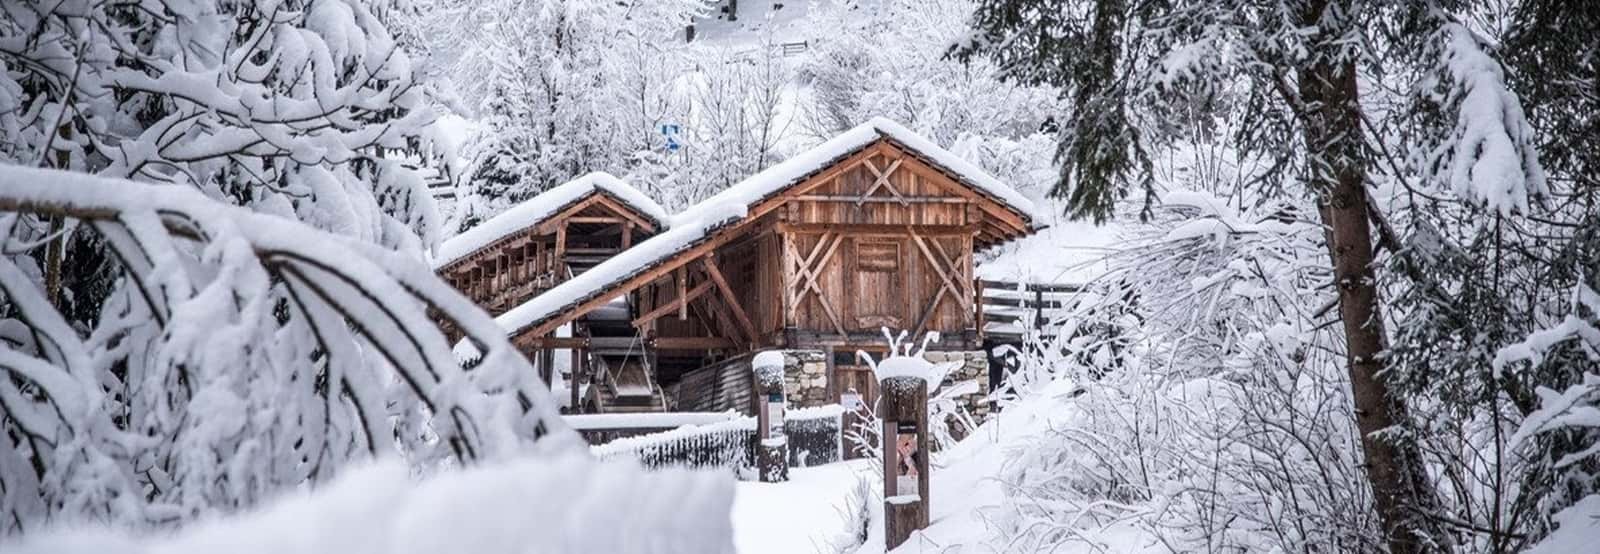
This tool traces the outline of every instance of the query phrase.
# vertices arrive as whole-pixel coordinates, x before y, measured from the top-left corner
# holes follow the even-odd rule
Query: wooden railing
[[[975,288],[978,292],[977,306],[979,327],[985,329],[991,324],[996,324],[1000,328],[986,331],[987,335],[998,339],[1019,338],[1026,327],[1046,332],[1051,313],[1066,308],[1072,296],[1082,291],[1081,285],[1065,284],[1021,283],[1008,281],[978,280]]]

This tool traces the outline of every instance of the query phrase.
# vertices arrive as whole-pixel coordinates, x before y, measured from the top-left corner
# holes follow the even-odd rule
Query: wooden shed
[[[576,352],[581,372],[572,387],[573,403],[593,410],[642,409],[740,409],[739,372],[707,370],[755,351],[773,349],[823,353],[831,382],[819,402],[836,401],[846,389],[872,396],[875,382],[853,355],[857,350],[882,351],[884,329],[941,333],[940,349],[963,351],[981,350],[983,330],[974,271],[974,253],[1034,231],[1031,202],[976,167],[891,121],[875,119],[745,180],[676,216],[672,225],[498,316],[515,343],[531,354],[564,348]],[[580,399],[578,380],[592,382]]]

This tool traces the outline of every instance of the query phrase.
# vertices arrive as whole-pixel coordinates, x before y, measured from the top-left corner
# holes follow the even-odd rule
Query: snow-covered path
[[[741,481],[737,484],[732,517],[736,547],[741,554],[802,554],[829,553],[837,551],[836,544],[849,545],[854,544],[854,534],[849,528],[850,513],[860,507],[858,492],[862,478],[870,474],[872,467],[868,460],[853,460],[845,462],[790,470],[790,481],[777,484]]]

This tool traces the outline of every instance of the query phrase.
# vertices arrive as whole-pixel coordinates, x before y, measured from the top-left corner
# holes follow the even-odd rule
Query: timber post
[[[928,382],[920,377],[898,376],[882,380],[880,396],[884,479],[884,517],[886,529],[886,549],[896,548],[908,540],[913,531],[926,528],[929,523],[929,482],[927,416]]]
[[[784,432],[784,413],[786,405],[784,393],[784,355],[778,351],[767,351],[756,355],[752,361],[757,392],[757,444],[756,461],[760,481],[770,483],[788,481],[788,452],[787,438]]]

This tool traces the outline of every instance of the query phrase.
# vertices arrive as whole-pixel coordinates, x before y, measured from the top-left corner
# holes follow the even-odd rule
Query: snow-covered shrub
[[[222,204],[189,187],[156,186],[73,173],[0,166],[0,242],[6,253],[22,251],[42,238],[17,223],[27,217],[71,218],[82,232],[100,236],[114,260],[115,283],[96,326],[73,326],[47,295],[39,266],[27,255],[0,255],[0,447],[0,534],[34,530],[49,520],[89,519],[138,526],[187,520],[203,514],[246,508],[282,491],[331,479],[353,460],[400,458],[417,471],[530,452],[536,440],[547,449],[577,447],[536,375],[489,317],[412,257],[353,238],[319,231],[294,221]],[[440,320],[459,328],[484,357],[470,372],[460,367],[439,327]]]
[[[1546,356],[1555,356],[1558,350],[1576,350],[1570,353],[1588,360],[1588,368],[1578,382],[1560,390],[1542,387],[1537,392],[1540,406],[1525,418],[1510,442],[1532,452],[1544,450],[1533,445],[1536,440],[1561,440],[1571,445],[1572,452],[1549,462],[1553,469],[1560,472],[1558,493],[1574,494],[1580,498],[1552,516],[1558,526],[1534,550],[1542,552],[1564,552],[1577,545],[1592,545],[1599,530],[1593,518],[1600,517],[1600,493],[1595,492],[1594,479],[1600,472],[1600,399],[1600,293],[1584,282],[1573,289],[1571,312],[1550,328],[1534,332],[1521,341],[1503,348],[1494,359],[1495,372],[1510,371],[1518,361],[1538,366]]]
[[[55,530],[9,544],[0,540],[0,549],[13,554],[81,554],[155,552],[175,554],[273,554],[287,552],[357,554],[435,554],[443,552],[498,554],[585,552],[679,554],[733,553],[731,511],[734,489],[732,480],[720,473],[679,470],[647,472],[628,462],[599,463],[579,454],[488,465],[442,472],[418,481],[404,464],[382,463],[356,469],[316,491],[291,493],[249,513],[200,522],[177,533],[128,534],[126,529],[91,526]]]
[[[1092,365],[1094,341],[1033,347],[1024,359],[1022,395],[1054,399],[1047,430],[1010,453],[1002,478],[1009,496],[993,519],[997,533],[1021,551],[1078,541],[1082,530],[1134,519],[1179,551],[1328,549],[1338,551],[1372,549],[1369,498],[1359,463],[1359,445],[1334,337],[1313,324],[1313,315],[1332,302],[1321,267],[1320,228],[1295,218],[1299,206],[1266,205],[1245,213],[1221,199],[1197,192],[1173,192],[1164,201],[1180,217],[1162,219],[1142,241],[1111,259],[1112,271],[1094,286],[1094,301],[1112,304],[1099,313],[1135,315],[1118,371],[1102,372]]]

